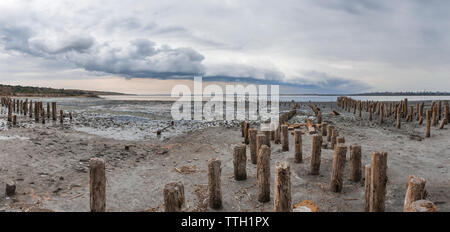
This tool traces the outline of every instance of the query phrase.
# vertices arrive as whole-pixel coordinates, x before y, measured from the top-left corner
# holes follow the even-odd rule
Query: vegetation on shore
[[[7,96],[18,96],[18,97],[22,96],[43,97],[97,97],[100,95],[122,95],[121,93],[109,92],[95,91],[91,91],[71,89],[64,89],[46,88],[40,87],[22,86],[0,85],[0,95]]]

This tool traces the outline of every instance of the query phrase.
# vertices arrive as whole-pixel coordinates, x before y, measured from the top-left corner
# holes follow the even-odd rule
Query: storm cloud
[[[118,1],[112,0],[84,1],[6,1],[0,1],[0,62],[21,67],[20,57],[30,62],[34,57],[37,65],[51,63],[48,72],[59,62],[65,69],[81,69],[85,71],[84,76],[112,75],[129,78],[188,79],[198,75],[204,76],[204,80],[233,82],[237,81],[284,84],[322,92],[344,91],[353,92],[380,90],[394,91],[403,90],[446,90],[450,88],[448,80],[450,56],[450,2],[435,0],[426,1],[414,0],[387,1],[353,0],[342,1],[336,0],[234,1],[212,1],[206,0],[188,1]],[[7,67],[12,70],[20,69]]]

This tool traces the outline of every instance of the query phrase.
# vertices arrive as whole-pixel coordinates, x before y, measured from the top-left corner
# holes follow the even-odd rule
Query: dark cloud
[[[147,39],[134,39],[124,46],[114,46],[108,43],[98,44],[92,36],[57,36],[35,37],[33,32],[29,29],[25,27],[11,28],[3,28],[0,30],[1,40],[4,46],[5,50],[20,52],[25,54],[70,62],[81,68],[90,71],[94,71],[120,75],[127,77],[149,77],[164,78],[169,77],[203,75],[204,71],[204,67],[201,63],[205,57],[191,48],[172,48],[166,45],[159,47],[153,42]]]

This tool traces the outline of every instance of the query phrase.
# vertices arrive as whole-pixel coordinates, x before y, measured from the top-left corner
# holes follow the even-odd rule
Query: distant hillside
[[[450,92],[433,92],[424,91],[420,92],[377,92],[365,93],[353,94],[349,94],[352,96],[449,96],[450,94]]]
[[[0,95],[14,96],[45,97],[98,97],[98,95],[124,95],[121,93],[96,91],[77,90],[71,89],[64,89],[44,88],[38,87],[20,86],[0,85]]]

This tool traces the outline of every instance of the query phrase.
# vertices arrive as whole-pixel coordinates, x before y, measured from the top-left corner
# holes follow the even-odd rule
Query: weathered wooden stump
[[[234,161],[233,159],[234,169],[234,179],[238,181],[244,180],[247,179],[246,164],[247,157],[246,154],[246,145],[238,145],[233,148],[233,155]]]
[[[57,113],[56,102],[52,102],[52,117],[53,121],[56,121],[57,119]]]
[[[301,163],[302,161],[302,137],[301,130],[296,129],[295,131],[294,129],[294,155],[295,163]]]
[[[290,171],[290,167],[289,163],[285,162],[281,163],[277,162],[276,167],[275,173],[274,192],[274,212],[290,212],[292,207],[291,198],[291,192]]]
[[[426,113],[426,137],[430,137],[431,135],[430,131],[431,129],[431,110],[427,110]]]
[[[329,125],[327,129],[327,141],[330,142],[331,142],[332,135],[333,129],[334,131],[334,126],[330,125]]]
[[[164,204],[165,212],[181,212],[183,209],[185,202],[184,185],[180,182],[173,182],[166,184],[163,190]]]
[[[90,206],[91,212],[105,212],[106,208],[106,181],[105,162],[103,159],[97,158],[91,158],[90,161]]]
[[[222,201],[221,180],[221,161],[219,160],[213,159],[208,162],[208,194],[209,192],[208,198],[209,206],[214,209],[221,209],[222,207]]]
[[[250,156],[252,164],[257,164],[257,156],[258,152],[257,147],[257,130],[253,128],[252,128],[250,129],[249,130],[249,142]]]
[[[322,136],[327,136],[328,124],[327,122],[323,122],[321,125],[321,128]]]
[[[62,124],[64,121],[64,114],[63,110],[60,110],[60,123]]]
[[[47,118],[50,119],[50,112],[51,114],[50,108],[50,104],[51,103],[47,102]]]
[[[283,125],[281,126],[282,138],[282,151],[289,151],[289,142],[288,131],[288,127],[287,125]]]
[[[369,165],[365,165],[365,183],[364,187],[365,193],[365,212],[370,212],[371,188],[370,189],[371,179],[371,166]]]
[[[13,181],[11,180],[6,182],[5,191],[5,195],[9,197],[15,195],[16,191],[16,183]]]
[[[13,118],[13,122],[12,120],[14,127],[17,123],[17,115],[14,115]]]
[[[244,122],[244,142],[245,144],[249,144],[249,132],[250,124],[248,122]]]
[[[313,175],[319,175],[320,171],[321,157],[321,153],[322,137],[319,135],[313,135],[312,138],[312,147],[310,165],[310,174]]]
[[[401,127],[401,114],[400,107],[398,107],[397,110],[396,117],[397,115],[396,122],[396,126],[399,130]]]
[[[331,148],[334,149],[336,144],[337,144],[337,138],[339,135],[339,133],[335,128],[332,133],[331,142]]]
[[[275,131],[274,137],[275,135],[274,142],[276,144],[280,144],[281,142],[281,127],[282,126],[278,125]]]
[[[266,142],[266,137],[265,135],[261,133],[257,133],[257,141],[256,139],[257,143],[257,151],[256,151],[258,155],[260,149],[262,145],[267,145],[265,144]]]
[[[264,144],[268,146],[269,147],[271,147],[271,142],[270,138],[271,134],[270,130],[267,128],[268,129],[261,132],[265,135],[265,140]]]
[[[345,144],[345,137],[341,136],[339,137],[337,137],[336,142],[336,144]]]
[[[261,202],[269,202],[270,200],[270,161],[271,151],[269,147],[265,145],[262,145],[262,146],[258,153],[257,171],[258,187],[258,201]]]
[[[386,187],[387,181],[387,152],[372,152],[371,169],[371,189],[370,212],[384,212],[385,208]]]
[[[362,169],[361,156],[361,146],[357,144],[355,144],[350,146],[350,156],[349,161],[350,159],[350,166],[349,164],[350,169],[349,180],[353,182],[358,182],[361,180],[362,176],[362,172],[361,167]]]
[[[425,186],[426,182],[425,179],[415,176],[409,176],[408,179],[408,186],[406,192],[404,204],[404,212],[406,212],[410,211],[411,203],[415,201],[424,199],[425,191]]]
[[[332,166],[331,179],[330,188],[332,192],[340,192],[342,191],[343,183],[343,179],[345,164],[346,155],[347,151],[347,147],[343,144],[337,144],[336,148],[334,150],[333,161]]]

